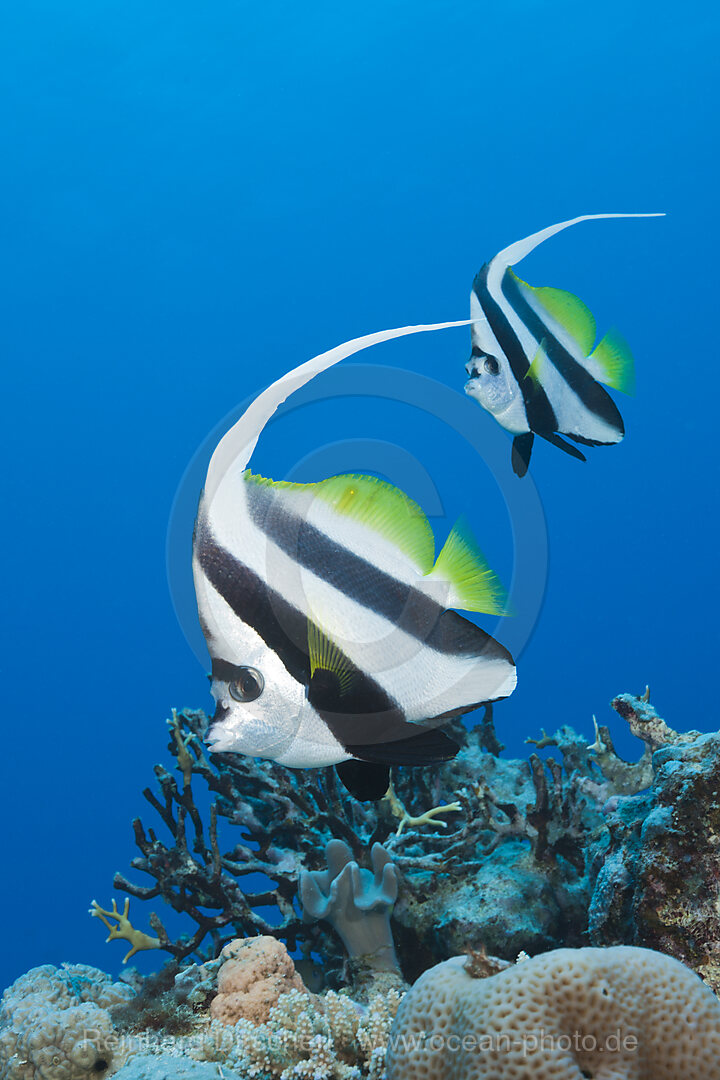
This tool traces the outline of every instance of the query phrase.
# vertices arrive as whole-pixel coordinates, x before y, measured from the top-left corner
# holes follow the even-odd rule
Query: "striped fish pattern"
[[[199,505],[193,544],[193,571],[200,620],[212,661],[212,691],[217,706],[208,735],[211,750],[270,758],[295,769],[336,765],[343,782],[361,798],[380,798],[387,789],[391,764],[425,764],[452,758],[458,748],[440,729],[450,718],[511,694],[516,680],[513,658],[496,640],[451,608],[502,615],[506,601],[502,588],[463,521],[455,526],[436,559],[433,532],[421,508],[399,489],[368,475],[336,476],[311,485],[276,482],[252,474],[247,466],[263,428],[285,397],[342,358],[378,342],[413,333],[467,324],[467,320],[386,331],[351,341],[288,373],[256,398],[215,449]]]
[[[578,217],[545,229],[503,250],[481,269],[475,278],[471,295],[472,355],[465,367],[469,377],[465,390],[513,435],[512,467],[519,476],[526,474],[536,434],[576,458],[585,462],[585,455],[566,438],[587,446],[612,445],[624,438],[624,426],[620,412],[602,384],[629,394],[634,391],[634,364],[628,345],[616,331],[609,331],[596,346],[596,322],[586,305],[571,293],[549,287],[533,287],[516,276],[511,268],[548,238],[580,222],[606,218],[663,216],[656,214],[603,214]]]

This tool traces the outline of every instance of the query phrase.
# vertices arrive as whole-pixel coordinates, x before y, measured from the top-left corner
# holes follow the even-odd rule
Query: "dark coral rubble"
[[[280,937],[309,963],[320,958],[325,986],[348,985],[358,975],[356,957],[347,955],[347,930],[326,905],[301,907],[301,875],[320,874],[325,879],[330,842],[343,842],[342,866],[355,882],[373,881],[372,868],[390,863],[397,880],[397,900],[382,900],[404,979],[412,981],[431,964],[474,948],[511,961],[520,953],[591,944],[638,944],[656,948],[685,961],[717,989],[720,958],[720,735],[678,734],[661,719],[646,699],[623,694],[612,703],[618,715],[646,745],[638,762],[625,762],[616,754],[608,726],[596,725],[592,743],[567,727],[537,739],[528,760],[503,758],[489,713],[469,732],[458,722],[452,733],[462,746],[456,759],[434,769],[394,769],[392,792],[378,804],[358,803],[339,783],[333,769],[297,773],[276,764],[228,755],[206,755],[202,740],[208,721],[201,711],[173,713],[170,747],[177,769],[155,768],[159,791],[144,794],[168,829],[163,837],[137,819],[133,824],[140,853],[132,865],[151,879],[150,885],[116,875],[115,886],[137,898],[164,901],[188,919],[188,933],[172,939],[157,912],[149,920],[162,946],[178,961],[212,959],[232,938],[262,934]],[[359,886],[347,894],[356,897],[358,911],[371,910],[370,896]]]

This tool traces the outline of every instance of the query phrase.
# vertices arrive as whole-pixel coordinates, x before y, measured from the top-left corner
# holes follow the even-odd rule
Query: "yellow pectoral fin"
[[[308,620],[308,647],[311,678],[317,671],[328,671],[337,678],[341,695],[347,694],[352,687],[356,673],[351,663],[336,643],[332,641],[316,623]]]
[[[536,385],[541,385],[543,376],[549,363],[545,348],[545,341],[543,340],[539,347],[531,364],[527,372],[527,378],[531,379]]]

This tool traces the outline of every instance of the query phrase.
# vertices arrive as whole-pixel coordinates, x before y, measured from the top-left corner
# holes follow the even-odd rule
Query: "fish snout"
[[[476,378],[481,374],[475,357],[471,357],[465,364],[465,369],[467,374],[471,379]]]

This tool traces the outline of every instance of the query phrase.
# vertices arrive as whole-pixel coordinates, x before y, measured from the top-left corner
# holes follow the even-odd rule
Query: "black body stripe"
[[[502,289],[504,297],[538,343],[542,342],[547,356],[570,388],[578,397],[586,409],[620,432],[624,433],[623,421],[615,404],[610,396],[587,370],[578,362],[549,329],[527,300],[513,275],[506,270],[502,280]]]
[[[273,592],[260,577],[216,543],[209,530],[201,525],[199,519],[195,528],[194,549],[201,568],[212,585],[225,600],[239,619],[253,628],[271,650],[277,653],[288,672],[295,680],[307,686],[310,678],[309,660],[307,645],[307,618],[278,594]]]
[[[269,586],[249,568],[216,542],[210,530],[197,519],[194,544],[197,559],[208,580],[229,605],[237,617],[256,631],[269,648],[277,654],[292,677],[308,688],[308,699],[341,745],[372,745],[415,737],[426,729],[421,725],[408,722],[400,705],[370,676],[344,657],[344,670],[350,674],[351,690],[341,694],[339,686],[328,688],[327,680],[322,680],[320,700],[313,701],[315,675],[311,680],[308,650],[308,618]],[[456,636],[458,648],[468,647],[469,637]],[[478,630],[480,635],[498,649],[503,648]],[[456,615],[457,619],[476,630],[474,626]]]
[[[543,388],[527,376],[532,358],[528,358],[519,340],[502,309],[492,296],[487,285],[489,264],[486,264],[477,275],[473,284],[473,289],[495,336],[508,361],[523,396],[529,426],[536,433],[557,431],[557,420],[551,404]]]
[[[423,593],[388,574],[369,561],[349,550],[306,521],[301,514],[291,512],[284,506],[283,490],[249,481],[246,485],[249,512],[253,523],[297,563],[359,604],[381,615],[404,632],[441,653],[482,656],[488,659],[498,655],[507,655],[495,641],[473,624],[445,608]],[[460,634],[454,619],[447,616],[453,616],[468,628]],[[308,492],[308,508],[312,497]]]

